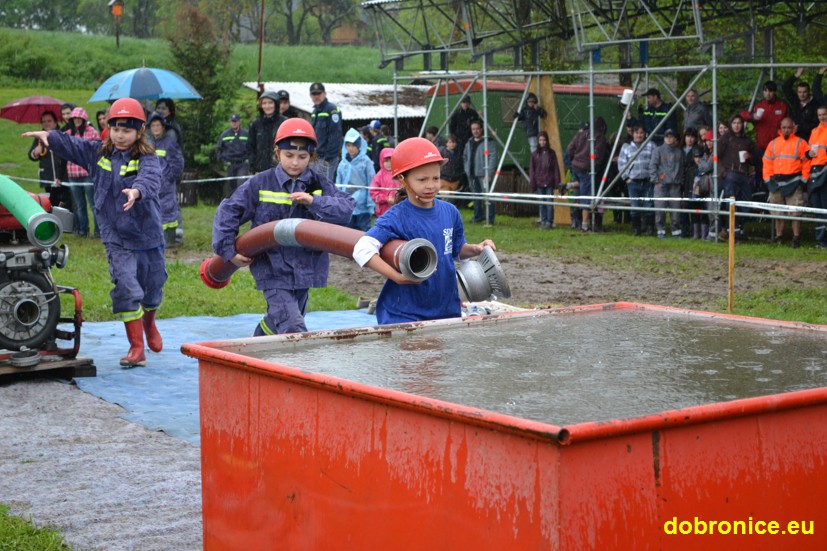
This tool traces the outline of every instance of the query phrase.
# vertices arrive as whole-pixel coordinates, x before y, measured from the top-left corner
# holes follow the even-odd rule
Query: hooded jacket
[[[669,145],[665,143],[656,147],[652,154],[649,165],[649,179],[652,184],[657,185],[669,184],[678,185],[683,183],[683,165],[684,155],[680,146],[676,145]]]
[[[590,142],[590,133],[588,127],[576,134],[574,139],[570,143],[566,150],[566,153],[571,163],[572,170],[576,172],[587,173],[591,171],[591,164],[590,157],[591,153]],[[603,117],[597,117],[594,122],[594,143],[595,167],[598,172],[601,172],[605,164],[608,151],[608,145],[606,141],[606,135],[607,125]]]
[[[390,158],[394,150],[393,148],[385,148],[380,153],[380,168],[372,180],[370,187],[370,196],[375,204],[375,214],[377,218],[386,212],[391,206],[388,201],[389,197],[395,194],[400,187],[399,182],[392,177],[392,173],[384,167],[384,160]]]
[[[549,187],[554,188],[558,187],[560,183],[560,173],[558,159],[556,154],[548,145],[548,136],[545,131],[541,131],[537,137],[545,136],[546,140],[546,147],[538,147],[531,156],[529,168],[529,181],[534,192],[539,188],[545,188]]]
[[[259,116],[250,124],[249,134],[247,144],[247,153],[250,165],[250,170],[255,173],[261,172],[275,166],[274,155],[274,140],[278,129],[281,123],[288,119],[276,112],[272,115],[268,116],[264,114],[263,110],[259,108]]]
[[[739,134],[733,133],[730,120],[730,131],[719,139],[718,150],[719,178],[724,178],[729,172],[733,172],[745,175],[751,175],[760,166],[761,158],[761,154],[756,145],[743,131]],[[750,159],[745,163],[740,163],[739,151],[748,151],[750,155]]]
[[[353,215],[357,215],[369,213],[373,214],[375,206],[368,190],[376,173],[372,161],[367,154],[367,144],[356,128],[350,128],[346,134],[341,149],[342,158],[337,168],[336,180],[340,190],[345,192],[352,196],[356,204]],[[355,158],[350,159],[347,149],[347,143],[354,143],[359,139],[359,151]]]

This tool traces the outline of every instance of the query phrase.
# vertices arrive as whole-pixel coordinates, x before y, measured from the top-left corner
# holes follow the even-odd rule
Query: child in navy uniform
[[[35,137],[62,157],[82,167],[88,172],[94,186],[94,205],[114,287],[110,293],[114,315],[124,322],[130,346],[128,354],[120,360],[120,365],[127,368],[146,365],[143,336],[145,332],[150,350],[161,352],[162,340],[154,323],[155,315],[163,297],[163,286],[167,278],[164,259],[164,245],[159,201],[162,173],[160,162],[145,134],[146,115],[139,102],[131,98],[121,98],[112,103],[108,123],[110,131],[106,141],[89,141],[53,131],[26,132],[22,135]]]
[[[354,260],[361,266],[367,266],[387,278],[376,305],[377,322],[384,324],[461,317],[461,307],[454,260],[468,259],[481,253],[486,244],[496,250],[493,241],[487,239],[477,245],[466,243],[462,219],[456,207],[435,197],[440,189],[440,168],[444,160],[433,143],[426,139],[417,137],[405,140],[396,147],[391,157],[392,173],[404,187],[398,192],[398,200],[356,244],[353,254]],[[417,284],[407,279],[379,256],[379,249],[392,239],[410,240],[415,238],[425,238],[435,246],[438,256],[436,272],[426,280]]]
[[[181,177],[184,166],[184,158],[174,133],[168,131],[164,118],[158,113],[153,113],[149,118],[148,124],[150,131],[150,138],[155,148],[155,151],[161,162],[163,177],[159,198],[165,243],[167,247],[174,247],[179,245],[176,238],[176,228],[178,228],[179,207],[177,193],[177,183]]]
[[[275,153],[279,162],[278,166],[259,173],[240,186],[232,195],[221,202],[214,218],[212,250],[226,261],[241,267],[249,266],[257,286],[264,294],[267,304],[267,313],[255,328],[254,336],[302,332],[307,330],[304,321],[311,287],[318,288],[326,286],[329,267],[328,253],[297,247],[277,247],[255,258],[247,257],[236,252],[235,241],[240,227],[251,220],[251,228],[276,220],[291,218],[304,218],[330,223],[344,225],[350,220],[354,205],[353,199],[347,194],[338,190],[326,176],[318,174],[308,168],[315,155],[317,141],[313,127],[302,118],[290,118],[281,124],[275,137]]]

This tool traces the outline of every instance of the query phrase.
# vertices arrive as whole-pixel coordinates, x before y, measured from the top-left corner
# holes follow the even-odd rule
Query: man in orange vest
[[[827,209],[827,104],[818,108],[817,113],[819,125],[812,130],[810,141],[810,150],[811,168],[808,188],[812,208]],[[827,215],[817,213],[816,217],[823,219],[816,227],[816,240],[818,249],[827,249]]]
[[[772,141],[768,146],[763,157],[763,177],[770,193],[770,203],[800,207],[804,206],[804,187],[810,176],[810,167],[811,163],[809,155],[810,147],[807,141],[795,135],[795,124],[790,117],[786,117],[781,121],[779,136]],[[800,247],[801,222],[796,220],[792,222],[793,235],[792,248]],[[772,240],[778,244],[782,241],[785,223],[781,218],[775,221],[775,236]],[[801,212],[793,212],[791,216],[801,216]]]

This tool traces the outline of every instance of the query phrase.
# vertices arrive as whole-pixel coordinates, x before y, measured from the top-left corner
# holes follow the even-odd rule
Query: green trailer
[[[585,85],[552,84],[561,146],[565,148],[574,136],[582,123],[589,120],[589,87]],[[429,105],[435,94],[440,94],[435,100],[429,116],[425,120],[424,127],[435,126],[442,129],[441,134],[447,135],[448,127],[446,120],[452,108],[457,105],[461,93],[470,87],[469,94],[474,108],[480,111],[483,104],[483,84],[481,80],[464,79],[433,86],[426,92]],[[524,82],[495,81],[487,80],[487,108],[490,125],[501,139],[505,143],[526,86]],[[594,86],[595,117],[601,116],[606,120],[610,134],[616,131],[623,115],[623,106],[618,102],[625,88],[619,86]],[[521,166],[528,168],[530,153],[529,146],[519,122],[508,149]],[[506,158],[503,167],[512,167],[514,163],[511,158]]]

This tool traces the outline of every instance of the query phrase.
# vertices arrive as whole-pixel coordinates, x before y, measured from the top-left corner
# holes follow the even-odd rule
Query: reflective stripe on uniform
[[[259,190],[259,201],[262,202],[291,205],[293,203],[289,198],[289,194],[285,192],[277,192],[266,190]]]
[[[139,168],[139,162],[137,159],[133,159],[127,164],[121,166],[120,171],[120,176],[126,176],[131,173],[137,173]]]
[[[264,334],[267,335],[273,335],[275,334],[269,327],[266,323],[265,319],[263,317],[259,324],[259,327]]]
[[[177,228],[178,226],[178,220],[164,224],[162,224],[162,229],[167,230],[165,229]]]
[[[111,161],[105,157],[101,157],[98,162],[97,165],[103,170],[111,172]]]
[[[156,149],[156,155],[159,157],[166,157],[167,152],[166,150]]]
[[[144,313],[143,307],[139,306],[138,310],[126,312],[120,312],[114,313],[115,318],[125,323],[137,320],[142,318]]]

